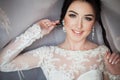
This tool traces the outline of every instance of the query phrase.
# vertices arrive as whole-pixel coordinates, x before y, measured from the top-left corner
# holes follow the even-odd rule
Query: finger
[[[49,31],[53,30],[54,26],[50,26],[49,29]]]
[[[115,56],[113,60],[112,59],[112,64],[117,64],[117,60],[119,59],[119,55],[115,53],[114,52]]]
[[[112,63],[112,56],[110,55],[112,55],[108,50],[106,54],[107,61],[108,63]]]
[[[41,28],[47,28],[46,21],[47,20],[42,20],[37,23],[39,24]]]
[[[48,27],[52,26],[52,22],[49,20],[45,20],[44,22],[45,28],[50,28]]]
[[[47,23],[48,26],[54,26],[55,27],[58,22],[59,24],[59,20],[54,21],[50,21],[50,19]]]
[[[51,21],[47,19],[45,21],[48,27],[49,26],[56,26],[59,22],[59,20],[53,21]]]
[[[54,22],[50,21],[52,22],[48,22],[47,25],[50,31],[56,26]]]
[[[48,28],[48,25],[45,21],[42,27],[46,29]]]
[[[59,20],[55,20],[57,21],[53,21],[53,25],[55,26],[59,24],[60,23]]]
[[[117,57],[116,58],[117,54],[116,53],[112,53],[109,59],[109,63],[114,64],[114,58],[116,61]]]
[[[109,60],[109,59],[111,55],[112,54],[108,51],[107,51],[105,56],[106,56],[107,59]]]
[[[118,54],[117,53],[114,59],[114,63],[117,64],[120,60],[120,55]]]
[[[120,59],[117,59],[115,63],[116,64],[118,64],[120,61]]]
[[[108,65],[109,61],[110,53],[107,51],[104,57],[105,63],[107,63]]]
[[[115,64],[118,64],[120,61],[120,54],[117,54],[117,61],[116,59]]]
[[[58,24],[61,22],[58,20],[56,20],[55,23]]]
[[[57,27],[55,26],[58,25],[54,22],[52,22],[51,26]]]
[[[46,22],[46,26],[49,27],[51,26],[51,22]]]

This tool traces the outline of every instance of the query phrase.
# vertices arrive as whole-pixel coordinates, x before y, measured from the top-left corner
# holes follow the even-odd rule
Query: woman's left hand
[[[108,71],[113,74],[116,75],[120,75],[120,55],[116,53],[112,53],[112,54],[109,52],[107,52],[104,58],[105,62],[105,65]]]

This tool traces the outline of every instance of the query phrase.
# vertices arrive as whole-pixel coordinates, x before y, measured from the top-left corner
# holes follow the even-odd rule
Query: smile
[[[75,35],[80,36],[82,35],[84,31],[80,31],[72,30],[72,31]]]

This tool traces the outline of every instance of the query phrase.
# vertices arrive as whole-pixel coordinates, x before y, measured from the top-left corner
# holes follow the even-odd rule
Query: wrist
[[[32,26],[34,29],[37,34],[38,32],[38,34],[41,39],[44,35],[42,31],[41,26],[38,24],[33,24],[33,26]]]
[[[112,74],[109,72],[104,73],[107,74],[110,80],[120,80],[120,75],[114,74]]]

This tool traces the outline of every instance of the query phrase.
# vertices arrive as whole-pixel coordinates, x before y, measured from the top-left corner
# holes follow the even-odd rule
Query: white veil
[[[16,37],[26,30],[31,24],[38,20],[42,18],[48,18],[54,20],[59,19],[60,14],[63,1],[64,0],[0,0],[0,49],[2,49],[8,42]],[[103,1],[103,5],[102,18],[103,26],[105,27],[107,35],[108,40],[114,52],[115,51],[120,51],[120,31],[119,33],[120,27],[120,6],[120,0],[101,0]],[[40,40],[38,40],[31,45],[30,47],[26,48],[26,50],[30,50],[38,47],[44,45],[56,45],[64,40],[65,36],[65,34],[62,29],[62,27],[58,26],[47,36]],[[97,44],[102,44],[104,43],[102,38],[104,35],[102,37],[102,31],[100,26],[97,22],[96,24],[95,31],[95,37],[94,42],[99,43]],[[35,76],[33,77],[37,77],[39,75],[34,75],[32,70],[32,72],[31,74]],[[13,79],[11,80],[16,80],[15,77],[17,76],[15,76],[11,78]],[[8,34],[6,31],[6,30],[2,28],[4,27],[8,30]],[[3,73],[3,75],[6,79],[6,74],[4,75]],[[35,73],[37,72],[37,73],[40,71],[36,70]],[[91,39],[91,35],[90,34],[89,39]],[[40,74],[42,74],[43,73],[38,73]],[[30,74],[29,71],[28,74]],[[9,26],[10,28],[7,27]],[[28,77],[29,78],[30,78],[30,76]]]
[[[42,18],[48,18],[53,20],[58,19],[59,19],[60,14],[63,1],[64,0],[48,0],[50,1],[42,0],[25,0],[27,1],[21,0],[9,0],[11,1],[5,0],[1,0],[0,4],[1,10],[0,16],[2,15],[3,20],[0,21],[5,21],[4,25],[0,23],[0,26],[5,27],[9,25],[10,29],[8,29],[9,35],[4,29],[0,27],[0,49],[6,45],[9,41],[19,35],[24,31],[33,23],[38,20]],[[119,11],[120,6],[119,5],[120,1],[118,0],[112,1],[114,0],[107,1],[109,0],[102,0],[103,4],[102,13],[102,18],[103,26],[105,27],[107,35],[107,38],[114,52],[115,51],[120,51],[120,31],[119,33],[120,27],[119,28],[120,23],[120,9]],[[36,41],[33,45],[26,49],[29,50],[45,44],[46,45],[52,45],[62,42],[64,39],[65,35],[62,30],[61,28],[57,28],[49,35],[43,39],[41,40]],[[96,24],[95,37],[94,41],[99,44],[103,44],[101,26],[100,28],[99,24]],[[49,41],[46,39],[49,38]],[[2,13],[4,12],[5,14]],[[89,38],[91,38],[90,36]],[[10,5],[7,5],[8,4]],[[58,35],[60,36],[57,36]]]
[[[102,17],[102,22],[105,29],[106,30],[107,38],[113,51],[116,51],[114,52],[119,51],[120,53],[120,30],[119,32],[120,28],[120,7],[119,3],[120,5],[120,0],[114,0],[116,1],[112,0],[103,0],[103,8],[102,15],[101,19]]]

